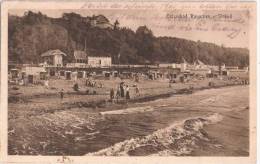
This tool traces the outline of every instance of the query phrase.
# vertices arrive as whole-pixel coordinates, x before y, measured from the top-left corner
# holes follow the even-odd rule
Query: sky
[[[112,24],[116,20],[120,22],[120,27],[127,27],[135,31],[140,26],[146,25],[150,29],[152,30],[155,36],[167,36],[187,39],[189,40],[207,42],[213,43],[227,47],[236,47],[249,48],[249,12],[240,10],[236,11],[227,11],[223,10],[219,11],[186,10],[179,10],[167,11],[158,9],[154,10],[133,9],[129,10],[119,9],[92,9],[70,10],[60,10],[55,9],[51,10],[30,10],[34,12],[40,12],[47,15],[47,16],[56,18],[61,17],[63,13],[74,12],[84,16],[89,16],[102,14],[107,17]],[[13,15],[23,16],[27,10],[10,10],[9,13]]]

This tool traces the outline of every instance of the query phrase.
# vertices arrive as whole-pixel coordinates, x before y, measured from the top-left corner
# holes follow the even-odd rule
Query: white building
[[[163,63],[159,64],[159,67],[162,68],[176,68],[177,66],[177,64],[173,63]]]
[[[112,65],[112,61],[111,57],[100,57],[88,56],[88,65],[91,67],[110,67]]]
[[[42,54],[41,57],[42,57],[44,62],[43,65],[44,66],[49,66],[62,67],[63,65],[63,56],[67,56],[66,54],[61,51],[57,49],[55,50],[49,50]]]
[[[207,76],[207,74],[210,74],[212,72],[211,69],[203,68],[197,68],[199,69],[194,69],[190,70],[190,73],[192,73],[196,75]]]
[[[163,63],[158,65],[160,66],[158,67],[163,68],[179,68],[181,71],[182,72],[186,71],[187,65],[187,63],[179,63],[181,64],[173,63]]]
[[[79,51],[74,51],[74,57],[75,63],[85,63],[86,65],[87,61],[87,56],[86,52],[82,51],[77,50]]]
[[[106,56],[101,56],[105,54],[102,52],[101,53],[95,50],[85,50],[88,52],[82,51],[76,50],[78,51],[74,51],[74,59],[73,63],[67,63],[66,67],[76,67],[81,68],[98,67],[110,67],[112,64],[112,60],[110,56],[106,54],[104,55]],[[94,56],[89,56],[89,54],[91,54]]]
[[[70,67],[74,67],[83,68],[87,67],[87,64],[88,60],[86,52],[77,50],[78,51],[74,51],[74,62],[72,63],[67,63],[67,65],[65,66]]]
[[[182,57],[182,62],[180,63],[165,63],[159,64],[159,67],[164,68],[178,68],[182,71],[180,72],[185,72],[187,69],[188,62],[183,58]]]

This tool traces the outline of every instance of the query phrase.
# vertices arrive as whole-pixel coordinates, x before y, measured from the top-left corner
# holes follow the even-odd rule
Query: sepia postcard
[[[143,163],[156,164],[185,163],[205,163],[209,164],[230,163],[256,164],[256,2],[190,2],[152,1],[148,2],[118,1],[48,1],[44,2],[34,1],[6,1],[1,4],[1,62],[0,159],[1,163],[114,163],[136,164]]]

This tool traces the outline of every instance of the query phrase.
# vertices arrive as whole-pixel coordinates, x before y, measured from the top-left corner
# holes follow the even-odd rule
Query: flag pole
[[[119,76],[120,67],[119,69],[120,65],[120,58],[121,54],[120,53],[122,49],[122,44],[120,44],[120,46],[117,58],[118,58],[118,74]]]

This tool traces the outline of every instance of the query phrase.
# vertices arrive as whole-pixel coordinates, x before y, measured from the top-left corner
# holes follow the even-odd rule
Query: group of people
[[[97,83],[96,81],[88,79],[86,79],[86,84],[85,82],[86,86],[92,87],[96,87],[101,88],[103,87],[103,84],[101,83]]]
[[[121,82],[118,86],[116,90],[113,89],[115,88],[111,88],[110,91],[110,99],[112,102],[115,98],[117,101],[117,103],[119,99],[124,98],[128,101],[129,99],[130,101],[130,87],[123,82]],[[140,96],[140,92],[139,89],[137,85],[132,86],[135,87],[135,91],[136,95]],[[74,83],[73,88],[74,91],[79,91],[79,87],[78,83]],[[64,89],[61,89],[60,94],[60,98],[63,99],[64,97]]]
[[[119,98],[125,98],[126,100],[130,100],[130,87],[123,82],[121,82],[117,88],[115,92],[114,88],[111,88],[110,91],[110,99],[112,102],[115,98],[118,102]],[[135,85],[135,91],[137,95],[140,95],[139,88],[138,89],[137,85]]]
[[[110,94],[110,98],[112,102],[116,97],[117,102],[119,98],[126,98],[124,99],[129,100],[130,98],[130,90],[128,85],[124,85],[122,82],[118,87],[115,94],[115,90],[112,88],[111,87]]]

